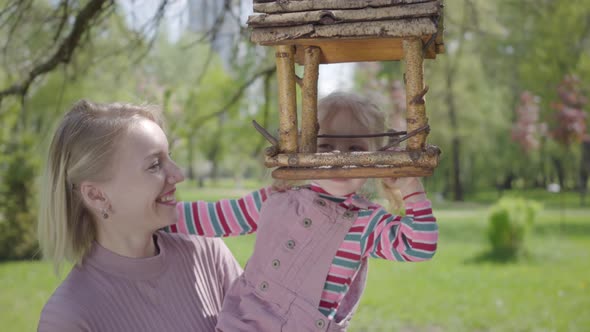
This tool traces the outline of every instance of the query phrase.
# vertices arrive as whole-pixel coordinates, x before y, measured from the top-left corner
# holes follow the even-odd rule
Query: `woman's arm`
[[[210,239],[219,242],[213,243],[215,245],[216,259],[216,266],[218,275],[218,279],[220,282],[220,286],[224,295],[228,292],[230,287],[233,283],[243,272],[243,270],[229,249],[224,242],[220,239]]]
[[[187,202],[179,202],[177,205],[178,221],[176,224],[166,227],[165,231],[170,232],[215,237],[236,236],[254,233],[257,229],[257,224],[262,203],[267,199],[271,191],[271,188],[263,188],[238,199],[224,199],[217,202],[207,202],[203,201]]]
[[[44,307],[41,314],[37,329],[38,332],[86,332],[91,330],[88,324],[83,317],[84,315],[81,307],[73,302],[69,302],[65,297],[57,298],[52,297]]]

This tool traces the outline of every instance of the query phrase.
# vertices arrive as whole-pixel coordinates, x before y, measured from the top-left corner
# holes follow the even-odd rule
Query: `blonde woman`
[[[124,104],[100,104],[81,100],[66,114],[55,133],[50,147],[44,180],[39,225],[39,239],[45,258],[52,259],[58,271],[64,262],[72,262],[73,268],[45,305],[38,326],[38,331],[214,331],[223,298],[230,285],[241,273],[241,268],[220,239],[208,239],[163,233],[158,230],[177,221],[174,196],[176,185],[185,178],[169,155],[169,145],[156,109]]]

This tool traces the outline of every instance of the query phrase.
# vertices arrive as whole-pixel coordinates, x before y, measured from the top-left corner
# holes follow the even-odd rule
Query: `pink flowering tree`
[[[588,103],[588,99],[582,94],[581,83],[579,79],[574,75],[567,75],[559,85],[557,91],[559,101],[552,103],[551,107],[556,111],[555,116],[555,125],[551,131],[551,137],[564,146],[569,146],[575,143],[579,143],[586,141],[590,138],[587,131],[586,119],[587,115],[582,108]]]
[[[549,133],[551,138],[560,145],[565,148],[563,152],[569,156],[562,158],[565,161],[572,159],[570,154],[572,146],[582,144],[582,152],[580,169],[579,186],[583,201],[585,195],[588,177],[588,170],[590,167],[590,138],[586,121],[587,115],[583,108],[588,104],[588,98],[584,96],[580,79],[574,75],[567,75],[557,87],[557,92],[558,100],[552,103],[551,107],[555,112],[553,117],[554,123]],[[554,157],[553,162],[558,173],[560,183],[563,187],[565,174],[564,167],[564,162]]]
[[[513,125],[511,133],[512,140],[518,143],[523,150],[528,153],[539,149],[541,137],[545,135],[547,127],[545,123],[540,122],[539,114],[540,110],[539,104],[540,98],[528,91],[524,91],[520,97],[520,102],[516,110],[516,119]]]

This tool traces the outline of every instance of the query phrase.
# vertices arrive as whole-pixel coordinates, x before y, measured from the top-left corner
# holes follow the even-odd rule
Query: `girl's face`
[[[369,130],[360,124],[350,111],[342,110],[330,119],[322,121],[320,124],[319,134],[336,135],[357,135],[370,134]],[[330,152],[335,153],[368,151],[372,149],[371,142],[368,138],[318,138],[318,152]],[[358,179],[342,178],[337,178],[333,179],[313,180],[325,190],[331,194],[337,196],[343,196],[357,191],[363,186],[367,179],[363,178]]]
[[[114,158],[112,172],[113,176],[102,185],[111,207],[109,222],[121,232],[152,232],[158,229],[176,222],[177,218],[175,206],[176,202],[174,196],[176,183],[183,181],[184,177],[181,171],[169,156],[167,136],[156,123],[146,119],[141,119],[130,128],[120,143]]]

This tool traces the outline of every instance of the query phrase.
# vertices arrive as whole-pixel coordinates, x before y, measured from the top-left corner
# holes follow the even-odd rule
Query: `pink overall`
[[[217,329],[225,332],[244,331],[291,331],[295,332],[312,331],[345,331],[356,308],[365,286],[367,271],[367,263],[366,258],[361,261],[360,267],[333,320],[329,320],[318,309],[321,295],[331,263],[351,226],[357,217],[356,212],[347,209],[331,201],[322,198],[314,191],[294,188],[285,192],[272,193],[261,209],[255,250],[241,277],[236,280],[227,294],[219,318]],[[294,221],[289,224],[283,223],[281,219]],[[265,243],[259,239],[269,239]]]

